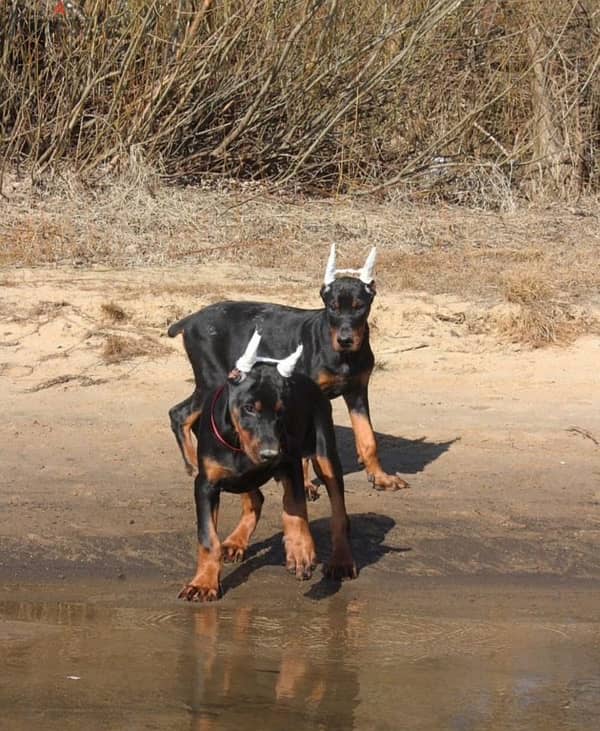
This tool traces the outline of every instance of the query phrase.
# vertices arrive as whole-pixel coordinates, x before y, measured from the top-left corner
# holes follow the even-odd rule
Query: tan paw
[[[298,542],[296,540],[292,546],[290,541],[285,541],[286,555],[286,567],[287,571],[294,574],[298,580],[305,580],[310,578],[317,563],[315,550],[312,541],[306,541]]]
[[[220,584],[215,585],[201,584],[195,580],[186,584],[178,594],[178,598],[190,601],[210,602],[218,600],[222,594]]]
[[[368,475],[369,481],[374,489],[381,491],[394,491],[411,488],[409,484],[397,474],[393,475],[390,475],[384,472]]]
[[[223,560],[228,563],[242,562],[244,560],[248,545],[233,539],[227,539],[222,544],[222,550]]]

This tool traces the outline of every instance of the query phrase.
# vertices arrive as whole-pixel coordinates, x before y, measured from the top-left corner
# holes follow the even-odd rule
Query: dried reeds
[[[171,4],[148,0],[96,0],[61,5],[35,0],[8,0],[0,5],[0,178],[9,165],[26,164],[36,180],[68,168],[88,183],[122,170],[151,169],[169,181],[182,182],[211,176],[271,181],[311,190],[342,191],[397,186],[419,195],[501,208],[515,191],[532,196],[542,193],[569,195],[599,188],[596,167],[600,131],[599,120],[600,17],[585,2],[529,0],[519,3],[501,3],[497,0],[376,1],[280,0],[180,0]]]

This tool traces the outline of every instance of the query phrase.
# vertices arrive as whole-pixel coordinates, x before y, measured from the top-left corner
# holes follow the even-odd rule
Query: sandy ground
[[[176,588],[189,576],[194,564],[194,520],[191,479],[185,474],[168,424],[167,409],[191,391],[191,372],[179,340],[171,341],[164,334],[169,321],[224,295],[282,300],[284,280],[293,282],[291,302],[318,307],[318,287],[307,275],[229,265],[187,268],[99,269],[12,269],[5,272],[0,289],[0,539],[0,578],[5,581],[66,580],[73,576],[128,577],[156,575]],[[588,335],[569,347],[532,350],[503,343],[491,335],[474,334],[467,324],[477,314],[470,303],[448,296],[389,291],[381,287],[373,311],[373,344],[378,364],[371,386],[372,413],[384,466],[405,475],[413,489],[388,495],[373,491],[356,465],[348,419],[341,401],[335,402],[337,433],[346,476],[348,510],[352,516],[355,553],[361,570],[403,577],[532,575],[600,579],[600,413],[598,409],[600,338]],[[271,482],[266,488],[267,502],[243,579],[251,580],[253,566],[281,561],[279,487]],[[108,339],[116,334],[149,353],[111,364],[102,356]],[[328,555],[327,500],[325,496],[309,507],[321,559]],[[224,495],[220,531],[223,536],[236,520],[239,505],[233,497]],[[122,308],[127,318],[115,324],[101,306],[112,302]]]

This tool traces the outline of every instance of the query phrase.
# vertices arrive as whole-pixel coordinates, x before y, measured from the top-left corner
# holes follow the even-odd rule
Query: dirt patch
[[[192,374],[179,339],[169,340],[164,333],[174,318],[224,296],[278,299],[305,306],[319,307],[318,282],[305,283],[306,272],[244,265],[214,264],[134,269],[11,269],[11,286],[0,289],[0,398],[5,407],[0,432],[0,533],[2,540],[0,575],[18,577],[160,572],[177,584],[187,578],[193,564],[194,520],[191,480],[185,473],[168,424],[168,408],[190,394]],[[512,575],[600,578],[599,416],[595,407],[599,338],[588,335],[563,348],[533,349],[504,341],[478,324],[490,316],[486,309],[464,297],[395,291],[384,278],[374,302],[372,338],[378,364],[369,392],[384,468],[399,471],[413,486],[406,493],[389,495],[373,492],[356,463],[348,417],[341,399],[334,403],[338,442],[345,471],[349,513],[355,516],[353,533],[359,564],[401,576]],[[279,546],[281,490],[272,483],[256,538],[257,546]],[[159,347],[107,363],[103,355],[109,333],[132,343],[148,339]],[[324,496],[309,508],[322,561],[329,554],[328,505]],[[238,501],[224,495],[220,520],[223,536],[238,517]],[[108,324],[102,304],[116,302],[127,314],[127,320]],[[295,284],[290,294],[287,277]]]

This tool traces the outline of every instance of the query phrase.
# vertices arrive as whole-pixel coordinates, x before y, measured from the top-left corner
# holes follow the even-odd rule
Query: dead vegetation
[[[128,316],[124,309],[119,305],[111,301],[111,302],[101,304],[101,310],[104,317],[114,323],[124,323],[128,318]]]
[[[144,356],[157,357],[166,353],[169,350],[163,346],[150,336],[136,337],[129,335],[108,334],[106,338],[105,344],[102,351],[102,357],[105,362],[112,365]]]
[[[504,293],[506,300],[515,306],[499,317],[497,322],[500,332],[514,342],[524,343],[534,347],[541,347],[547,345],[563,345],[573,342],[577,337],[593,328],[595,324],[593,317],[583,308],[575,306],[561,297],[553,282],[533,272],[527,271],[506,275],[504,282]]]
[[[0,248],[5,262],[18,266],[67,264],[85,271],[91,266],[122,268],[145,266],[178,267],[178,275],[147,282],[154,296],[176,307],[161,313],[161,319],[179,318],[184,300],[205,303],[226,297],[280,299],[303,307],[307,285],[318,287],[329,246],[335,241],[344,266],[359,266],[372,244],[378,247],[377,282],[379,292],[413,291],[454,295],[492,307],[505,301],[503,337],[523,338],[529,342],[562,342],[595,327],[593,317],[586,314],[598,307],[600,231],[595,200],[583,198],[577,206],[555,204],[517,209],[511,213],[485,212],[440,204],[436,206],[343,197],[324,200],[279,197],[255,188],[250,196],[239,189],[220,193],[199,188],[157,187],[153,196],[146,191],[111,186],[94,192],[62,187],[41,196],[24,181],[15,178],[10,183],[11,205],[5,209],[0,228]],[[117,273],[109,295],[97,305],[107,323],[118,325],[145,317],[134,309],[139,290],[129,291],[125,280]],[[31,229],[32,218],[53,223],[52,232],[65,231],[54,240],[55,250],[40,235],[25,248],[11,232]],[[195,266],[224,265],[219,276],[199,284],[195,277]],[[239,282],[239,264],[254,268],[252,277]],[[40,315],[51,316],[56,308],[40,303]],[[15,280],[16,268],[5,275]],[[233,292],[227,280],[236,283]]]
[[[0,74],[5,92],[0,110],[0,178],[14,166],[23,166],[40,185],[71,170],[82,182],[100,185],[114,175],[126,175],[153,194],[158,179],[177,182],[229,180],[265,181],[287,190],[323,193],[391,189],[396,199],[440,201],[510,211],[518,198],[573,198],[598,191],[599,99],[600,15],[590,2],[527,0],[517,3],[483,0],[386,1],[280,0],[181,0],[172,4],[151,0],[83,0],[63,4],[42,0],[11,0],[0,4]]]

